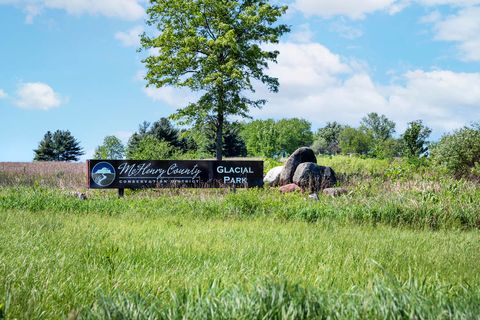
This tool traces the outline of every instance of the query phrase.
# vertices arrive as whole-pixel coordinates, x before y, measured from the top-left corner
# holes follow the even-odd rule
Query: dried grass
[[[0,186],[33,186],[52,187],[66,189],[77,189],[86,187],[86,180],[87,168],[85,163],[55,162],[0,162]]]

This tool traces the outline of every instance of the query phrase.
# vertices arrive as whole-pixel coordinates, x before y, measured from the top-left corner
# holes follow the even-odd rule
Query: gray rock
[[[263,180],[264,182],[265,183],[272,187],[275,187],[279,185],[280,175],[283,169],[283,166],[278,166],[269,170]]]
[[[319,200],[318,194],[317,193],[313,193],[309,195],[308,198],[312,200],[317,201]]]
[[[318,162],[312,149],[305,147],[303,147],[298,149],[288,158],[280,175],[280,179],[279,184],[281,185],[285,185],[293,182],[293,178],[296,170],[298,166],[302,163],[310,162],[314,163]]]
[[[315,163],[309,162],[299,164],[296,170],[292,181],[304,190],[314,193],[324,189],[332,187],[336,184],[337,180],[336,181],[335,173],[331,167],[320,166]]]

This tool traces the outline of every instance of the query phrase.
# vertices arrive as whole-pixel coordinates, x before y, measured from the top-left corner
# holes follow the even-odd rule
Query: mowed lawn
[[[225,291],[234,288],[248,292],[258,283],[286,283],[331,296],[329,311],[346,307],[333,301],[356,302],[352,310],[370,308],[367,302],[376,303],[380,311],[371,313],[374,318],[386,314],[395,315],[395,309],[382,312],[380,298],[399,306],[413,304],[410,299],[413,294],[419,302],[428,304],[424,316],[450,318],[459,310],[465,313],[456,316],[475,318],[480,306],[480,234],[479,230],[463,231],[449,230],[429,231],[383,226],[341,225],[327,221],[315,223],[258,218],[244,220],[224,218],[209,219],[178,216],[143,217],[137,214],[113,216],[90,213],[57,213],[5,210],[0,213],[0,318],[44,318],[81,317],[95,307],[101,297],[134,296],[144,297],[150,303],[155,300],[171,303],[172,292],[180,292],[184,289],[220,287]],[[385,297],[377,298],[379,286],[385,290]],[[397,313],[399,317],[409,318],[408,314]],[[359,312],[360,317],[370,314]],[[405,301],[396,301],[407,297]]]

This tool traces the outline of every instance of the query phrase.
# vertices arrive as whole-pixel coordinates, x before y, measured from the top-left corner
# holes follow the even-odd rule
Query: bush
[[[452,133],[453,134],[443,136],[439,143],[435,145],[432,151],[432,159],[438,164],[443,166],[452,174],[458,178],[463,177],[470,177],[475,176],[478,178],[480,177],[478,168],[480,165],[480,124],[473,127],[465,127]]]

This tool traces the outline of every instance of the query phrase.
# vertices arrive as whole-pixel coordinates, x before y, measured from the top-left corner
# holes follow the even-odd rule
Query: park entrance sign
[[[263,161],[219,161],[201,160],[197,161],[191,160],[155,160],[151,161],[137,160],[88,160],[88,187],[95,189],[130,189],[153,188],[212,188],[231,187],[246,188],[263,186]]]

